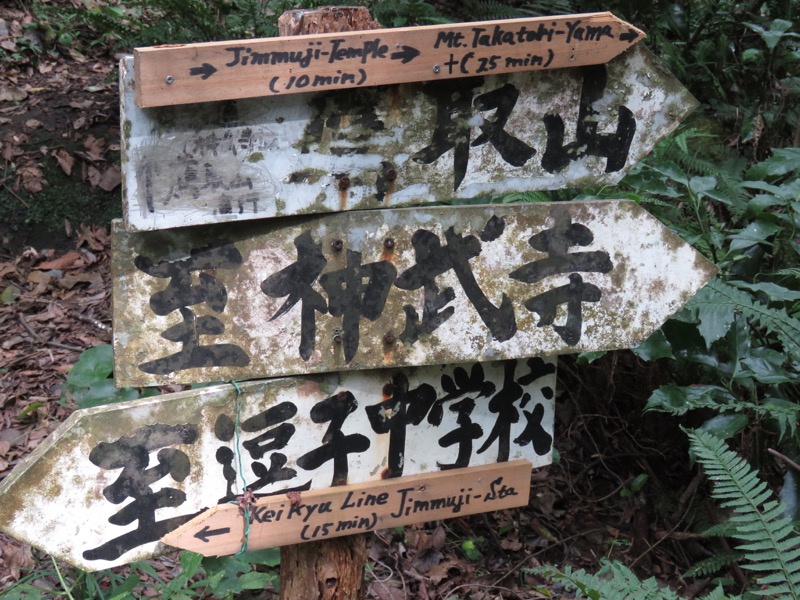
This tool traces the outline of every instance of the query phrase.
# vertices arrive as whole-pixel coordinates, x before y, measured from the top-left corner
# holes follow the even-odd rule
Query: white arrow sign
[[[454,198],[486,197],[502,193],[615,183],[698,105],[695,100],[647,49],[637,45],[606,65],[408,85],[145,109],[137,108],[134,99],[135,76],[130,60],[121,62],[125,219],[128,229],[141,230],[299,214],[428,203]]]
[[[288,490],[303,491],[463,468],[524,459],[537,467],[550,463],[556,364],[539,358],[499,363],[334,374],[239,384],[241,394],[230,384],[75,412],[0,484],[0,529],[82,569],[96,570],[150,557],[161,552],[158,540],[207,508],[236,499],[246,486],[255,499]]]
[[[119,386],[215,381],[318,372],[539,356],[630,347],[645,339],[688,300],[715,272],[714,266],[632,201],[594,201],[572,203],[449,207],[353,211],[312,218],[164,232],[114,232],[113,272],[115,375]]]

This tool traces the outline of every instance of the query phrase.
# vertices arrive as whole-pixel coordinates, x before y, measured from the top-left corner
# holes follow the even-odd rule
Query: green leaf
[[[686,305],[697,309],[697,313],[700,323],[698,329],[706,344],[707,349],[715,341],[721,338],[728,332],[735,318],[735,310],[732,306],[714,301],[715,290],[709,285],[705,285]]]
[[[757,347],[750,352],[749,356],[741,360],[741,364],[744,368],[741,374],[751,377],[761,383],[771,385],[795,381],[797,381],[797,374],[786,370],[783,366],[786,361],[786,355],[766,347]]]
[[[133,596],[131,592],[140,582],[140,576],[131,573],[125,580],[122,585],[113,588],[112,593],[108,600],[125,600]]]
[[[673,384],[667,384],[654,391],[648,400],[644,411],[656,410],[682,416],[690,410],[701,408],[711,408],[715,410],[725,409],[735,404],[736,399],[724,388],[710,385],[680,386]]]
[[[0,294],[0,299],[4,304],[9,305],[13,303],[19,296],[21,292],[20,288],[15,285],[11,284],[3,290],[2,294]]]
[[[697,311],[701,321],[705,322],[705,338],[707,342],[712,341],[725,333],[733,321],[734,315],[738,312],[747,318],[752,326],[759,325],[776,337],[782,343],[784,352],[796,360],[800,360],[800,320],[791,316],[784,310],[769,307],[753,299],[749,294],[715,278],[706,285],[687,305]]]
[[[652,361],[661,358],[674,358],[671,345],[665,336],[662,330],[659,329],[650,336],[635,348],[631,348],[631,351],[639,358],[646,361]]]
[[[800,148],[772,148],[772,157],[755,165],[748,170],[746,177],[751,180],[765,180],[780,177],[794,171],[800,171]]]
[[[730,284],[740,289],[744,289],[756,293],[763,293],[767,295],[770,301],[779,302],[790,302],[800,300],[800,291],[796,291],[774,283],[769,282],[755,283],[749,283],[741,281],[731,281]]]
[[[577,359],[577,364],[590,364],[602,357],[608,352],[604,351],[598,351],[596,352],[585,352],[578,354]]]
[[[722,439],[727,439],[733,436],[742,430],[749,423],[749,419],[746,415],[738,414],[733,415],[727,414],[720,414],[708,420],[700,426],[700,430],[713,434]]]
[[[67,383],[76,386],[88,387],[109,377],[113,371],[113,351],[111,345],[100,345],[86,350],[80,355],[79,359],[70,371],[67,377]]]
[[[728,237],[731,241],[730,250],[740,250],[761,243],[766,243],[768,237],[774,235],[782,230],[781,226],[759,219],[749,225],[744,229]]]
[[[77,388],[71,391],[76,404],[80,408],[88,408],[120,402],[138,399],[139,395],[138,390],[131,388],[116,388],[112,379],[105,379],[86,388]]]

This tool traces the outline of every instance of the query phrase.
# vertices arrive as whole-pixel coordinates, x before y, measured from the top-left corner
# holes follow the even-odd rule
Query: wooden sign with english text
[[[255,550],[320,540],[412,524],[499,510],[527,505],[530,491],[531,464],[526,460],[453,470],[301,493],[281,494],[260,499],[250,508],[246,549]],[[239,505],[223,504],[210,509],[162,538],[165,544],[209,556],[228,555],[238,553],[245,544],[245,523]]]
[[[122,60],[122,95],[124,194],[124,220],[130,230],[164,229],[190,225],[249,220],[279,216],[425,204],[456,198],[490,197],[507,193],[615,183],[696,107],[696,102],[644,46],[638,45],[607,64],[554,71],[533,72],[378,88],[167,107],[142,110],[133,102],[136,77],[131,60]]]
[[[524,460],[527,470],[551,463],[556,368],[554,359],[533,358],[515,361],[341,373],[241,383],[237,387],[227,384],[76,411],[0,484],[0,529],[82,569],[93,571],[152,557],[162,551],[157,541],[207,509],[236,500],[246,486],[257,500],[293,491],[308,499],[311,490],[372,482],[364,489],[390,487],[394,479],[430,473],[433,479],[454,471],[489,465],[494,474],[505,470],[496,464]],[[485,489],[467,491],[471,507],[485,505],[490,511],[506,505],[485,502]],[[513,484],[521,499],[528,488],[513,477]],[[436,518],[418,509],[419,519]],[[264,511],[254,513],[254,519],[266,520]],[[491,493],[491,481],[483,480]],[[359,519],[353,528],[363,528]]]
[[[336,33],[139,48],[133,52],[137,72],[136,101],[140,108],[392,84],[491,75],[522,71],[564,68],[606,63],[644,38],[643,32],[607,12],[560,16]]]

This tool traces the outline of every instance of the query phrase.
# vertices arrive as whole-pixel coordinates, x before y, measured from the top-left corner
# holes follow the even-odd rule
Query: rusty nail
[[[390,249],[394,248],[395,244],[395,242],[393,238],[386,238],[384,241],[384,246],[386,249]]]
[[[395,181],[397,177],[397,173],[395,169],[390,169],[386,172],[385,177],[385,179],[390,182]]]
[[[394,390],[394,385],[390,383],[389,384],[385,384],[382,389],[383,396],[384,395],[389,397],[393,396]]]
[[[340,178],[338,185],[340,190],[343,191],[348,189],[350,185],[350,181],[349,177],[345,175]]]
[[[337,334],[338,335],[334,335],[333,340],[334,343],[336,344],[340,344],[342,343],[342,339],[341,335]]]
[[[383,340],[385,344],[390,345],[394,343],[395,339],[394,335],[390,332],[387,332],[384,336]]]
[[[165,78],[166,84],[171,85],[174,81],[174,80],[173,76],[169,75]]]
[[[333,250],[337,252],[341,251],[343,247],[343,240],[339,239],[333,241],[331,245],[332,245]]]

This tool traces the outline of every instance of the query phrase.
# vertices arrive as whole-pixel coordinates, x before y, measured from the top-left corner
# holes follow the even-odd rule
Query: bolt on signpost
[[[690,95],[638,42],[644,34],[608,13],[387,30],[377,29],[365,9],[333,9],[281,17],[293,37],[141,49],[121,64],[125,220],[113,229],[115,375],[118,386],[232,381],[226,384],[76,412],[0,485],[0,528],[87,571],[156,556],[169,545],[213,556],[281,545],[282,598],[357,598],[365,593],[363,573],[369,531],[527,504],[531,468],[550,464],[556,363],[556,354],[625,348],[643,341],[713,276],[714,267],[637,205],[627,201],[450,206],[431,206],[440,201],[617,181],[696,106]]]

